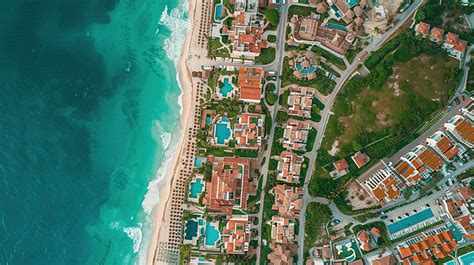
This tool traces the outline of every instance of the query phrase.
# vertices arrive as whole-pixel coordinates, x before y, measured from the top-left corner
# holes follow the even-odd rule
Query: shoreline
[[[182,152],[182,148],[186,142],[185,138],[187,129],[193,124],[189,119],[191,115],[192,95],[193,89],[191,75],[187,63],[187,59],[190,53],[190,46],[195,23],[194,22],[194,16],[196,0],[189,0],[188,17],[190,25],[186,34],[184,45],[181,52],[177,69],[177,80],[181,90],[180,98],[178,103],[181,108],[181,120],[179,130],[178,145],[175,153],[169,164],[170,166],[166,169],[165,174],[172,174],[172,176],[165,177],[161,183],[159,190],[159,202],[154,208],[150,217],[153,223],[152,237],[147,247],[146,264],[154,264],[157,249],[159,240],[165,235],[159,230],[167,226],[164,214],[166,209],[169,204],[171,199],[174,179],[179,166],[179,158]]]

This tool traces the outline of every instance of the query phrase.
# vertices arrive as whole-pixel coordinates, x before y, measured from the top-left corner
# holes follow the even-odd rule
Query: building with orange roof
[[[341,159],[334,162],[333,163],[335,170],[330,173],[332,177],[341,177],[349,173],[349,166],[348,162],[344,159]]]
[[[246,149],[257,149],[262,145],[262,141],[265,133],[264,130],[264,122],[265,116],[261,114],[251,113],[243,113],[238,116],[236,125],[234,123],[234,131],[233,136],[236,142],[235,148]]]
[[[341,0],[326,0],[326,1],[330,8],[329,7],[329,12],[338,20],[342,20],[347,24],[348,24],[353,20],[354,14],[351,9],[352,8],[348,5],[347,1]]]
[[[259,103],[261,99],[262,94],[261,90],[262,88],[262,84],[263,72],[261,68],[251,68],[241,67],[239,68],[238,83],[239,95],[239,99],[246,102],[255,103]]]
[[[444,133],[440,131],[436,131],[433,135],[426,139],[427,144],[439,155],[445,159],[447,161],[452,161],[455,156],[457,156],[459,151],[460,151],[455,142],[454,142]]]
[[[280,154],[277,169],[277,181],[283,181],[289,183],[299,183],[300,179],[301,169],[302,163],[303,165],[304,160],[303,156],[298,155],[294,153],[288,151],[284,151]]]
[[[470,202],[474,197],[474,189],[473,189],[468,185],[466,185],[458,190],[458,191],[460,195],[466,203]]]
[[[385,256],[383,256],[383,257],[371,260],[371,265],[393,265],[397,264],[397,260],[396,259],[393,255],[389,254]]]
[[[272,206],[272,210],[278,211],[279,216],[291,218],[299,218],[302,205],[303,189],[302,187],[292,187],[287,185],[281,184],[277,184],[273,190],[273,192],[275,199],[274,203]]]
[[[358,151],[353,155],[351,157],[352,161],[355,163],[358,168],[361,168],[369,162],[370,160],[369,156],[366,153]]]
[[[458,244],[451,230],[448,230],[426,236],[421,239],[417,239],[418,242],[409,244],[404,244],[398,247],[398,250],[403,264],[434,264],[434,262],[431,258],[431,256],[434,256],[436,260],[442,259],[453,252],[455,248]]]
[[[453,198],[450,198],[443,201],[443,206],[446,211],[451,219],[458,224],[464,234],[470,234],[474,233],[474,221],[470,212],[466,204],[462,200],[458,200]]]
[[[356,36],[351,33],[338,29],[333,29],[321,26],[322,22],[318,19],[311,16],[304,17],[300,17],[295,24],[293,40],[297,43],[312,45],[316,45],[326,50],[339,57],[344,57],[344,55],[355,40]]]
[[[381,161],[369,169],[356,180],[368,193],[374,200],[383,204],[387,202],[396,200],[400,197],[402,189],[406,186],[399,180],[390,168],[386,165],[384,161]]]
[[[474,148],[474,127],[472,123],[467,119],[461,115],[456,115],[448,121],[444,126],[449,134],[453,136],[456,140],[463,144],[468,148]]]
[[[284,134],[283,139],[284,137],[283,147],[287,149],[302,152],[306,152],[306,146],[310,130],[311,130],[311,126],[303,121],[298,120],[294,119],[289,119],[285,127]]]
[[[430,32],[430,25],[426,23],[420,21],[415,27],[415,30],[416,34],[419,34],[424,37],[428,37]]]
[[[251,238],[251,228],[250,230],[251,223],[249,219],[248,215],[230,215],[228,219],[226,226],[225,226],[221,235],[222,242],[224,243],[224,249],[227,254],[243,254],[248,251],[249,245]]]
[[[357,233],[357,239],[359,243],[359,246],[363,251],[368,252],[377,247],[377,243],[378,239],[380,236],[380,232],[377,228],[373,227],[369,230],[362,230]]]
[[[254,159],[234,157],[215,157],[211,155],[207,158],[208,163],[212,163],[212,173],[211,180],[206,182],[206,190],[204,203],[208,208],[210,212],[225,213],[232,213],[233,209],[246,209],[248,197],[256,194],[256,178],[253,177],[254,171],[258,166],[258,162]]]
[[[302,117],[311,118],[312,102],[313,95],[305,88],[297,88],[291,89],[287,100],[288,106],[288,114],[297,116]]]
[[[407,156],[410,161],[415,164],[422,164],[428,169],[432,171],[435,171],[441,169],[442,165],[443,165],[444,161],[440,156],[426,147],[422,145],[418,145],[413,149],[411,151]],[[416,158],[411,158],[411,157],[415,157]]]
[[[296,253],[298,248],[297,245],[293,244],[275,244],[274,243],[270,244],[270,249],[272,249],[272,252],[267,256],[269,263],[266,264],[270,265],[293,265],[293,258]]]
[[[271,236],[272,242],[276,243],[280,243],[284,244],[289,243],[294,241],[295,237],[295,223],[292,219],[284,217],[278,216],[272,216],[272,220],[270,221],[271,231]]]
[[[431,31],[430,38],[430,40],[439,44],[443,43],[444,39],[444,33],[445,33],[444,29],[439,28],[437,27],[433,27]]]

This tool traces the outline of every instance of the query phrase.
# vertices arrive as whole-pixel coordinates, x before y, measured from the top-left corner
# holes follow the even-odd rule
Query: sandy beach
[[[166,169],[167,175],[163,181],[159,183],[161,187],[159,192],[160,196],[158,204],[155,207],[152,214],[152,220],[154,220],[154,226],[152,238],[148,247],[146,264],[154,264],[155,257],[157,252],[158,242],[164,242],[168,241],[169,217],[164,213],[168,213],[171,206],[172,190],[178,173],[180,158],[184,151],[184,146],[187,141],[186,138],[187,132],[193,124],[193,119],[189,119],[192,114],[191,108],[193,101],[193,86],[191,74],[188,64],[192,37],[193,35],[196,0],[189,0],[189,20],[191,24],[187,34],[180,58],[178,73],[179,82],[182,90],[181,101],[181,120],[179,134],[178,150],[170,163],[170,168]],[[172,173],[172,177],[168,175]]]

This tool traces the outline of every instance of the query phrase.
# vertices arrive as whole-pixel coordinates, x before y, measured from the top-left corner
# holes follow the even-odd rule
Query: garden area
[[[276,49],[271,47],[267,48],[262,48],[259,56],[255,58],[255,60],[257,63],[266,64],[272,63],[275,59],[276,53]]]
[[[309,254],[308,252],[310,248],[314,246],[316,242],[318,242],[327,239],[327,236],[325,230],[325,225],[330,222],[333,217],[332,213],[329,206],[316,202],[312,202],[307,205],[305,225],[305,230],[304,247],[303,245],[305,258]]]

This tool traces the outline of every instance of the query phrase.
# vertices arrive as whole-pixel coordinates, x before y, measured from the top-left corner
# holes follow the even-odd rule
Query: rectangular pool
[[[391,235],[409,227],[422,222],[430,218],[434,217],[434,215],[431,209],[427,209],[412,215],[408,217],[402,219],[394,223],[388,225],[388,229]]]
[[[217,4],[215,8],[215,21],[220,21],[222,17],[222,14],[223,8],[222,4]]]

